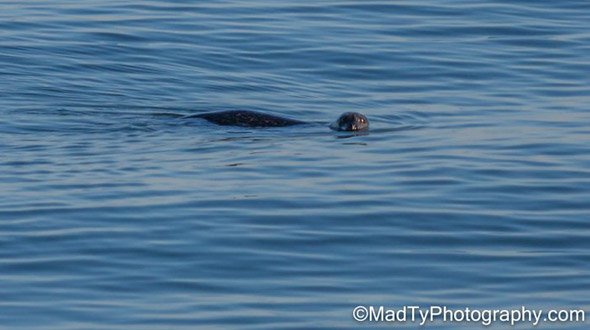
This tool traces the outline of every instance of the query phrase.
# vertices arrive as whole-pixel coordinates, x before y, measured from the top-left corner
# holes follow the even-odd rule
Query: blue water
[[[59,0],[54,1],[0,0],[0,329],[353,329],[380,325],[354,322],[350,313],[356,305],[382,305],[392,308],[408,305],[483,308],[579,308],[590,311],[590,1],[395,1],[309,0],[288,2],[264,0],[201,1]],[[305,126],[260,129],[216,126],[198,119],[181,119],[183,115],[230,109],[259,110],[313,123]],[[361,111],[371,120],[371,131],[359,135],[331,132],[326,125],[344,111]],[[536,328],[587,329],[587,323],[541,324]],[[425,328],[482,328],[476,324],[437,324]]]

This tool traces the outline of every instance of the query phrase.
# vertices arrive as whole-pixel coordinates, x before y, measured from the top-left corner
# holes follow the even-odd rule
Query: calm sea
[[[411,322],[380,324],[354,321],[351,312],[358,305],[397,309],[407,305],[490,309],[537,308],[590,310],[590,1],[545,1],[441,1],[330,0],[276,1],[264,0],[202,1],[58,0],[54,1],[0,0],[0,329],[354,329],[368,327],[418,327]],[[182,115],[229,109],[256,110],[312,122],[305,126],[259,129],[218,126]],[[363,112],[372,126],[367,135],[331,132],[326,125],[344,111]],[[540,324],[536,328],[587,329],[590,321]],[[482,328],[478,323],[429,323],[426,329]],[[494,328],[514,328],[505,323],[495,323]]]

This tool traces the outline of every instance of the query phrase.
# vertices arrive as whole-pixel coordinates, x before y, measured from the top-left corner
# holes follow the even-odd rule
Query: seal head
[[[369,128],[369,124],[368,120],[365,115],[359,113],[353,112],[346,112],[341,115],[337,120],[330,124],[330,128],[334,130],[341,131],[357,131],[366,130]]]

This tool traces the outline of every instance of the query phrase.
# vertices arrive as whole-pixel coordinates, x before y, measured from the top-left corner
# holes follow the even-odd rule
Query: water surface
[[[357,305],[441,305],[477,308],[590,308],[590,4],[586,1],[363,1],[337,0],[284,2],[264,0],[206,1],[22,1],[0,1],[0,329],[49,329],[351,329],[371,325],[353,322],[350,311]],[[260,110],[314,123],[308,126],[264,129],[223,127],[175,116],[227,109]],[[358,135],[332,132],[325,125],[347,110],[365,113],[371,121],[371,132]],[[559,327],[585,329],[588,324],[570,323]],[[455,329],[460,324],[438,324],[430,328]]]

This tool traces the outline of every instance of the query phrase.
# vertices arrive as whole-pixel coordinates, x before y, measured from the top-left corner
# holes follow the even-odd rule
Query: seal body
[[[188,116],[188,118],[201,118],[218,125],[229,126],[258,127],[281,127],[305,124],[305,122],[273,115],[253,111],[239,110],[227,111],[213,112]]]
[[[306,122],[253,111],[241,110],[231,110],[227,111],[212,112],[187,116],[184,118],[201,118],[218,125],[231,126],[254,127],[280,127],[307,124]],[[368,129],[369,125],[368,119],[362,114],[354,112],[348,112],[343,114],[334,122],[330,126],[331,129],[339,131],[359,131]]]

